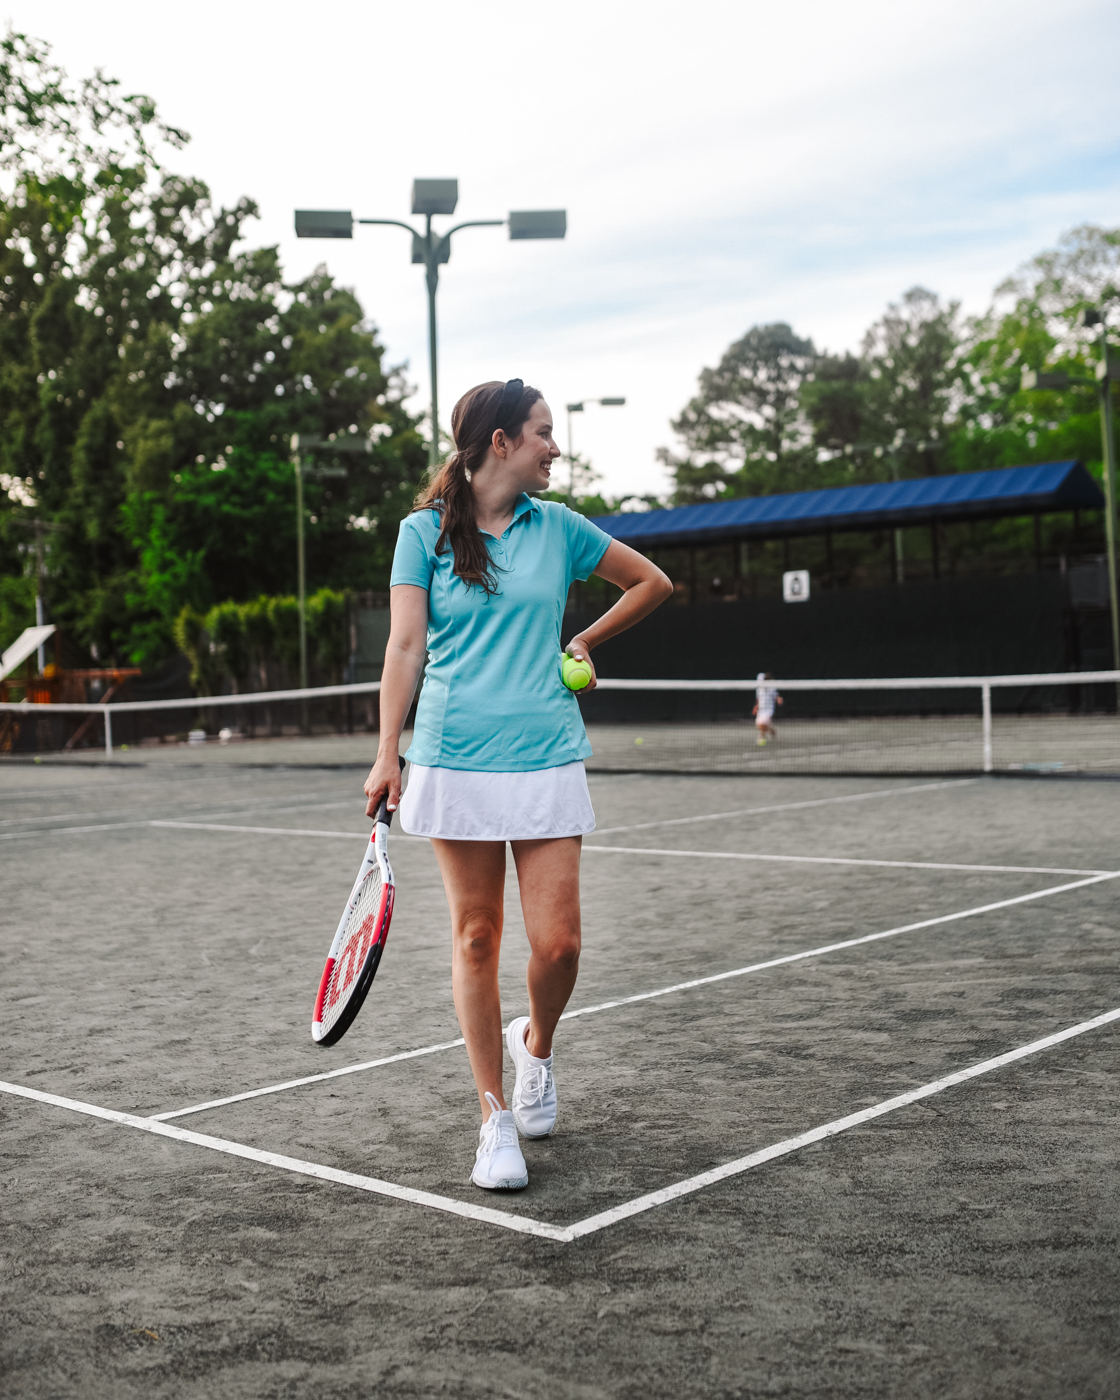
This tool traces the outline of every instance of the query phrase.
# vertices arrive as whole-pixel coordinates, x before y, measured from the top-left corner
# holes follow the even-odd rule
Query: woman
[[[471,1180],[483,1189],[519,1189],[529,1182],[517,1135],[546,1138],[555,1127],[557,1102],[552,1056],[553,1032],[575,985],[580,949],[579,864],[582,835],[595,828],[583,761],[591,753],[575,696],[561,683],[560,630],[570,584],[594,572],[625,592],[602,618],[568,643],[568,654],[589,661],[592,647],[633,625],[671,593],[670,581],[653,564],[563,505],[529,495],[549,488],[551,463],[559,456],[550,412],[539,391],[514,380],[481,384],[459,399],[451,418],[456,450],[438,471],[400,527],[391,580],[391,627],[380,691],[381,729],[377,759],[364,788],[371,816],[386,791],[390,811],[400,806],[403,829],[431,837],[451,911],[453,995],[484,1119]],[[507,840],[512,848],[531,953],[527,971],[529,1015],[512,1020],[505,1036],[516,1074],[510,1109],[503,1094],[502,1024],[498,980]],[[416,715],[408,789],[402,801],[397,746],[427,651],[428,665]]]

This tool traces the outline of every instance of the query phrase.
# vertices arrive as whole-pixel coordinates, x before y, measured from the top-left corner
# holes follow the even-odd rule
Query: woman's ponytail
[[[441,526],[435,552],[442,555],[450,546],[454,557],[453,573],[469,585],[479,585],[487,595],[497,592],[498,581],[483,537],[477,526],[472,485],[473,474],[484,461],[496,428],[500,426],[510,438],[517,438],[533,406],[542,396],[539,390],[525,386],[510,411],[502,413],[503,422],[497,425],[495,418],[504,404],[507,384],[495,381],[473,387],[455,404],[451,421],[456,450],[443,462],[416,499],[412,510],[435,509],[440,513]]]

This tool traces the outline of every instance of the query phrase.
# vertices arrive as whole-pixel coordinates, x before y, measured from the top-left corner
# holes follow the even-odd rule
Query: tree
[[[714,369],[704,368],[699,379],[699,391],[671,426],[686,445],[683,456],[661,448],[657,457],[672,470],[677,484],[673,499],[678,503],[722,497],[772,493],[798,489],[815,460],[799,398],[802,386],[818,357],[812,341],[798,337],[785,322],[753,328],[732,345]]]
[[[936,294],[917,286],[904,294],[864,335],[861,355],[825,356],[815,365],[802,390],[801,403],[810,422],[818,455],[818,480],[821,485],[861,484],[897,477],[933,475],[944,469],[960,397],[957,358],[960,345],[959,303],[944,304]]]
[[[898,304],[893,303],[864,336],[862,358],[867,376],[863,396],[866,416],[864,426],[872,443],[893,449],[897,476],[926,476],[936,474],[954,413],[955,359],[960,341],[958,325],[960,302],[943,303],[938,295],[916,286],[905,293]]]
[[[0,52],[0,173],[8,172],[0,212],[0,485],[0,571],[25,576],[18,535],[32,515],[52,523],[48,599],[52,617],[99,653],[152,664],[171,651],[173,622],[187,604],[201,616],[218,602],[289,590],[294,582],[295,514],[289,436],[361,435],[373,448],[367,460],[342,478],[307,483],[308,566],[314,585],[385,587],[397,522],[408,508],[427,461],[415,420],[402,407],[408,389],[399,372],[382,368],[383,350],[353,293],[335,286],[324,267],[299,284],[285,285],[275,248],[244,249],[245,224],[257,211],[250,200],[215,209],[204,184],[164,171],[155,151],[187,139],[159,121],[150,98],[124,97],[100,74],[75,89],[52,64],[44,47],[10,32]]]
[[[1021,391],[1022,369],[1063,369],[1080,378],[1093,378],[1097,353],[1094,334],[1077,326],[1078,313],[1087,306],[1098,306],[1116,296],[1120,285],[1120,230],[1084,225],[1065,233],[1057,248],[1039,254],[997,288],[992,308],[969,322],[961,361],[963,388],[961,426],[953,445],[955,462],[962,469],[1076,457],[1084,458],[1092,471],[1100,472],[1101,448],[1097,397],[1094,386],[1075,385],[1064,391]]]

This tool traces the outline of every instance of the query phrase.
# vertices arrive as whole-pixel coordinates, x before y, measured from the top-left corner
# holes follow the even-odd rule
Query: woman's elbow
[[[674,586],[671,580],[660,568],[656,568],[652,580],[658,603],[666,601],[674,593]]]

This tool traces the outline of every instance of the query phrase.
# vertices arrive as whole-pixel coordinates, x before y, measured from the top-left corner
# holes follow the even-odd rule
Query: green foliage
[[[676,456],[662,448],[658,457],[673,470],[676,482],[674,501],[680,503],[722,496],[742,496],[796,489],[813,459],[799,397],[804,379],[818,358],[812,341],[800,338],[784,323],[754,327],[725,353],[717,367],[701,371],[698,392],[671,426],[685,443],[686,455]]]
[[[1077,325],[1078,314],[1086,307],[1108,305],[1120,289],[1120,232],[1087,225],[1070,230],[1056,248],[1034,257],[1018,275],[1000,284],[991,310],[970,322],[961,362],[966,386],[953,445],[954,465],[961,469],[1081,456],[1099,476],[1102,452],[1096,387],[1093,383],[1076,384],[1063,391],[1021,391],[1022,369],[1064,370],[1075,378],[1092,381],[1100,351],[1098,335]]]
[[[352,292],[336,287],[324,268],[298,284],[285,285],[275,249],[243,249],[244,225],[257,211],[250,200],[216,209],[204,184],[162,170],[156,152],[187,138],[161,123],[149,98],[120,96],[116,84],[99,75],[75,87],[51,64],[46,48],[11,32],[0,48],[0,167],[11,171],[0,208],[0,570],[13,574],[18,564],[3,547],[20,521],[35,516],[52,524],[46,589],[50,614],[77,641],[111,655],[151,665],[170,651],[174,623],[187,605],[200,616],[222,599],[244,600],[293,585],[296,523],[289,436],[362,435],[373,447],[368,459],[349,456],[347,477],[307,481],[308,576],[335,587],[386,587],[397,521],[406,512],[426,464],[425,446],[401,401],[407,389],[398,372],[383,369],[381,347]]]
[[[203,616],[188,604],[184,606],[176,618],[173,627],[174,644],[187,658],[190,664],[190,681],[197,695],[209,695],[219,693],[222,669],[216,650],[211,645],[212,639]]]
[[[24,574],[0,575],[0,651],[6,649],[24,630],[35,623],[34,584],[30,575]]]
[[[211,650],[223,672],[231,678],[238,689],[244,686],[249,669],[249,652],[242,606],[229,600],[210,609],[205,618],[205,629],[209,633]]]
[[[272,597],[268,601],[268,613],[273,635],[274,656],[290,675],[298,678],[299,660],[299,617],[298,600],[292,596]]]
[[[350,651],[347,624],[348,619],[346,595],[324,587],[307,599],[307,627],[309,642],[314,644],[314,660],[329,677],[331,684],[339,684]]]
[[[1059,391],[1021,391],[1022,369],[1063,369],[1076,379],[1091,381],[1100,352],[1099,336],[1076,325],[1079,311],[1120,296],[1120,231],[1086,226],[1068,232],[1057,249],[1042,253],[997,289],[995,303],[985,315],[962,322],[958,305],[920,287],[909,290],[865,334],[860,356],[818,354],[784,325],[756,327],[729,349],[716,369],[701,372],[700,391],[673,425],[686,446],[683,454],[658,453],[675,475],[675,502],[842,485],[1079,457],[1099,476],[1102,452],[1096,387],[1090,381]]]

